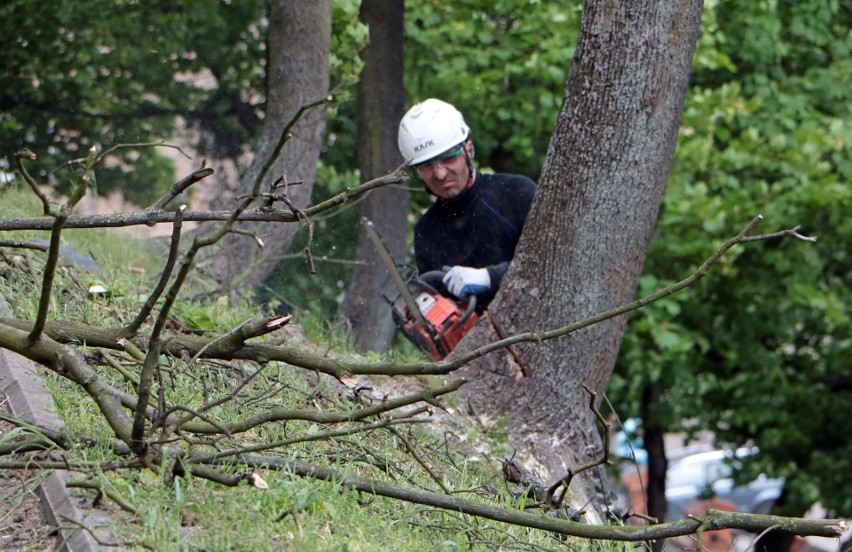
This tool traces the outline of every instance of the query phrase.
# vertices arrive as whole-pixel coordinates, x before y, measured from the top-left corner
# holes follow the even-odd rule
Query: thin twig
[[[318,106],[327,104],[333,100],[333,96],[328,96],[301,106],[297,112],[281,131],[278,141],[259,172],[255,180],[252,191],[252,196],[257,197],[260,192],[260,187],[262,182],[275,162],[278,158],[282,149],[291,136],[291,132],[293,128],[306,112]]]
[[[414,446],[405,436],[394,428],[390,427],[389,426],[388,431],[399,439],[418,464],[422,466],[432,479],[434,481],[440,486],[444,493],[448,494],[452,494],[452,492],[446,485],[443,480],[443,478],[432,469],[428,462],[423,459]]]
[[[24,242],[9,240],[0,240],[0,248],[28,249],[42,251],[46,251],[49,249],[49,245],[45,244],[40,244]]]
[[[606,421],[598,409],[595,402],[598,395],[585,385],[583,385],[583,389],[589,394],[590,400],[589,407],[598,421],[604,428],[603,446],[604,448],[602,457],[591,461],[581,465],[576,468],[569,470],[567,474],[548,489],[545,502],[553,504],[553,507],[557,508],[561,505],[573,478],[577,475],[585,471],[601,465],[607,464],[609,459],[610,426]],[[553,495],[561,486],[563,488],[558,499],[553,502]]]
[[[172,211],[147,210],[137,212],[102,215],[70,216],[65,226],[67,229],[108,228],[135,226],[149,226],[161,223],[173,223],[175,215]],[[374,189],[395,184],[405,183],[409,178],[404,165],[391,173],[345,190],[326,200],[302,210],[306,216],[311,217],[343,205],[348,205],[354,199]],[[268,209],[262,208],[241,211],[236,217],[236,222],[273,222],[290,223],[300,221],[299,216],[288,209]],[[50,230],[54,221],[53,217],[18,218],[0,221],[0,230]],[[230,209],[220,211],[187,211],[182,220],[196,222],[221,222],[230,220],[235,214]]]
[[[108,350],[100,349],[100,353],[102,357],[111,367],[117,371],[129,382],[135,387],[137,387],[139,383],[138,378],[123,366],[120,363]]]
[[[164,209],[173,199],[182,193],[191,186],[214,173],[213,169],[205,166],[205,163],[202,163],[202,167],[177,182],[147,209],[157,211]]]
[[[187,462],[202,463],[217,463],[227,458],[251,453],[255,453],[287,447],[297,444],[335,439],[341,437],[346,437],[360,433],[365,433],[392,426],[406,424],[420,424],[430,422],[428,418],[413,418],[411,419],[387,419],[371,424],[359,425],[339,430],[320,433],[255,445],[241,447],[236,449],[226,450],[211,454],[206,453],[188,458]]]
[[[183,425],[195,418],[215,407],[232,400],[239,394],[242,389],[262,373],[263,366],[245,378],[226,396],[218,400],[204,404],[200,410],[195,411],[180,407],[172,407],[162,414],[162,421],[167,420],[170,414],[179,409],[189,412],[192,415],[185,417],[170,424],[170,428],[178,429]],[[225,435],[231,436],[229,432],[225,430]]]
[[[758,541],[764,536],[774,530],[780,529],[780,525],[775,525],[768,527],[763,531],[755,537],[749,545],[745,552],[751,552]]]
[[[77,488],[94,490],[103,495],[108,497],[116,503],[119,507],[128,512],[135,515],[139,515],[139,510],[126,502],[120,494],[114,490],[110,489],[99,483],[88,480],[76,480],[67,482],[66,486],[70,488]]]
[[[176,211],[172,231],[169,253],[161,274],[159,281],[141,309],[139,311],[133,321],[120,332],[124,335],[131,336],[136,334],[141,326],[148,317],[165,289],[170,278],[176,262],[179,251],[183,217],[187,205],[181,205]]]
[[[41,201],[44,215],[51,216],[50,200],[41,190],[38,184],[28,171],[23,161],[25,159],[32,160],[36,160],[36,154],[28,149],[24,149],[15,153],[14,157],[17,169],[37,197]]]
[[[801,227],[797,225],[795,227],[777,232],[752,236],[747,236],[742,239],[741,242],[759,241],[779,238],[787,236],[791,236],[800,240],[813,243],[817,241],[817,237],[810,237],[802,235],[797,232]]]

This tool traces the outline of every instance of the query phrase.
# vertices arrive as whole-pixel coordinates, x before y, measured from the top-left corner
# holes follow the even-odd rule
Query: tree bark
[[[397,148],[397,128],[404,111],[403,52],[404,0],[363,0],[360,10],[360,19],[370,27],[370,43],[363,52],[364,66],[358,88],[357,124],[358,128],[358,158],[362,181],[366,181],[397,168],[403,161]],[[359,227],[356,257],[361,264],[357,265],[347,291],[343,312],[351,327],[352,338],[358,350],[384,352],[390,347],[395,330],[387,304],[377,289],[387,273],[363,228]],[[361,215],[373,221],[395,260],[404,261],[406,256],[408,199],[408,189],[387,187],[371,192],[361,204]]]
[[[329,90],[329,53],[331,34],[331,1],[294,2],[286,0],[276,0],[270,3],[269,13],[266,117],[253,160],[237,186],[223,191],[219,200],[213,202],[213,209],[233,208],[236,204],[235,198],[250,192],[263,168],[273,154],[283,131],[301,108],[324,98]],[[265,246],[262,250],[249,236],[232,234],[224,240],[219,254],[214,260],[215,273],[221,282],[250,287],[259,283],[273,270],[281,255],[286,252],[300,224],[242,224],[239,228],[262,235]],[[308,110],[291,130],[291,136],[272,165],[261,186],[261,191],[266,192],[273,181],[284,175],[289,182],[304,182],[286,189],[287,196],[296,207],[304,208],[310,200],[317,163],[322,146],[326,120],[325,109],[321,106]]]
[[[578,45],[535,201],[511,267],[490,312],[505,334],[558,327],[632,300],[672,161],[702,10],[702,0],[638,3],[609,0],[590,0],[585,6]],[[516,348],[515,355],[493,354],[467,369],[465,375],[475,381],[461,389],[471,412],[493,418],[510,413],[510,433],[530,464],[551,477],[559,477],[563,471],[585,461],[602,447],[582,387],[583,383],[599,395],[606,391],[627,319],[622,316],[576,332],[568,338]],[[592,500],[601,512],[609,491],[603,472],[585,472],[574,490],[580,500]],[[496,338],[492,323],[484,322],[465,340],[464,348]]]
[[[642,409],[642,425],[644,432],[643,438],[644,446],[648,454],[648,465],[647,498],[646,503],[648,515],[655,518],[661,523],[666,521],[667,501],[665,493],[666,477],[668,462],[665,451],[664,436],[664,426],[657,422],[654,410],[660,399],[656,385],[650,382],[646,382],[643,392]],[[652,543],[652,551],[661,552],[665,546],[665,541],[659,540]]]

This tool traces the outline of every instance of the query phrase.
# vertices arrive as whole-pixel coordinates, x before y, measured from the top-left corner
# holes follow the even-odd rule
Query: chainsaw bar
[[[386,246],[380,237],[373,223],[365,217],[362,220],[369,236],[373,243],[376,250],[395,284],[411,314],[417,323],[426,328],[428,325],[412,295],[405,281],[396,266]]]

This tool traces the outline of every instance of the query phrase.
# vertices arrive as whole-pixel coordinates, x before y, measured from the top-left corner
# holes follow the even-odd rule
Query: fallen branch
[[[700,530],[707,531],[734,529],[757,533],[771,527],[800,536],[816,536],[832,538],[839,538],[847,529],[845,521],[834,519],[814,520],[711,510],[701,516],[669,523],[647,526],[593,525],[510,509],[493,506],[472,500],[430,491],[386,483],[341,473],[328,469],[275,459],[248,455],[217,464],[236,464],[252,469],[273,469],[290,471],[295,475],[333,482],[341,487],[407,502],[439,508],[510,524],[544,530],[562,535],[591,539],[635,542],[656,540],[693,534]]]
[[[150,226],[162,223],[173,223],[175,219],[175,212],[152,209],[137,212],[102,215],[70,216],[64,225],[64,229],[109,228],[136,226]],[[367,192],[380,187],[396,184],[404,184],[408,179],[405,164],[391,173],[354,187],[347,189],[331,198],[302,210],[305,216],[311,217],[347,203]],[[288,209],[255,208],[245,210],[236,218],[236,222],[272,222],[291,223],[301,221],[300,215]],[[0,231],[17,230],[50,230],[54,221],[54,217],[31,217],[0,220]],[[202,222],[225,222],[232,218],[234,211],[229,210],[217,211],[203,210],[186,212],[183,217],[183,221]]]
[[[434,389],[425,389],[417,393],[394,399],[385,400],[375,405],[358,408],[347,412],[333,412],[309,411],[285,408],[273,408],[257,416],[237,422],[228,423],[223,425],[232,433],[241,433],[266,423],[290,420],[301,420],[324,424],[339,423],[362,420],[420,402],[427,402],[457,390],[466,382],[460,379],[455,380],[444,386]],[[187,432],[199,434],[214,434],[221,433],[221,428],[200,421],[194,420],[183,425],[181,429]]]
[[[760,236],[748,236],[748,232],[763,218],[759,214],[735,236],[726,242],[697,268],[695,272],[683,280],[640,299],[556,329],[522,333],[490,343],[451,360],[432,362],[399,363],[394,361],[354,361],[330,358],[295,345],[245,344],[241,346],[232,344],[218,343],[214,346],[210,345],[211,338],[187,335],[170,335],[162,344],[162,353],[178,357],[184,354],[197,355],[201,350],[205,351],[201,358],[214,358],[226,360],[253,360],[259,362],[277,361],[312,370],[338,378],[351,375],[380,375],[403,376],[446,375],[482,356],[524,342],[536,343],[565,336],[594,324],[634,311],[671,295],[695,283],[708,274],[713,266],[717,264],[725,253],[737,244],[786,235],[794,230]],[[72,322],[47,322],[44,331],[59,342],[85,342],[92,346],[118,349],[122,348],[116,341],[120,336],[118,331],[92,327]],[[15,327],[31,327],[32,321],[0,319],[0,323]],[[145,347],[145,337],[131,340],[136,347]]]

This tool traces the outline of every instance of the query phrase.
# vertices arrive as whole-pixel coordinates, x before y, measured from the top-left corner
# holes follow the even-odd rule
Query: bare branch
[[[37,243],[31,243],[7,240],[0,240],[0,248],[4,247],[7,248],[28,249],[42,251],[48,251],[49,245]]]
[[[51,293],[57,265],[59,260],[61,240],[60,239],[62,228],[65,218],[60,214],[55,219],[51,234],[48,250],[48,257],[42,275],[42,284],[37,313],[32,329],[28,337],[28,343],[36,343],[40,338],[43,331],[52,297]]]
[[[288,420],[302,420],[325,424],[330,424],[361,420],[423,401],[428,402],[446,394],[454,392],[464,384],[464,380],[459,379],[436,389],[425,389],[420,392],[402,397],[383,401],[375,405],[355,409],[348,412],[332,413],[283,408],[275,408],[256,416],[241,421],[225,424],[231,433],[241,433],[266,423]],[[212,434],[219,433],[220,429],[205,423],[195,421],[183,425],[182,430],[193,433],[204,434]]]
[[[746,236],[740,242],[760,241],[779,238],[787,236],[791,236],[797,239],[813,243],[817,241],[817,237],[810,237],[799,234],[798,231],[802,226],[798,225],[792,228],[773,233],[750,236]]]
[[[174,223],[175,213],[166,211],[146,210],[146,211],[105,215],[73,216],[68,218],[65,228],[70,229],[127,227],[143,225],[148,226],[161,223]],[[408,176],[403,165],[392,173],[348,189],[318,204],[303,209],[304,215],[311,217],[348,203],[355,198],[374,189],[389,185],[407,182]],[[271,209],[259,208],[239,212],[234,220],[238,222],[275,222],[290,223],[300,221],[299,216],[287,209]],[[53,223],[53,217],[39,217],[37,218],[17,218],[9,220],[0,220],[0,231],[15,230],[50,230]],[[234,217],[234,211],[192,211],[184,214],[183,220],[195,222],[220,222],[227,221]]]
[[[30,175],[24,164],[23,160],[26,159],[32,160],[36,159],[36,154],[30,150],[25,149],[15,153],[14,157],[17,169],[34,193],[42,203],[43,211],[44,215],[51,215],[50,201],[48,197],[42,192],[34,178]]]
[[[204,357],[232,360],[279,361],[320,372],[338,378],[347,375],[396,375],[400,376],[445,375],[482,356],[518,343],[529,342],[535,343],[564,336],[602,321],[631,312],[671,295],[693,284],[708,274],[711,268],[719,262],[724,254],[737,244],[752,240],[748,239],[748,233],[763,217],[757,216],[734,237],[727,241],[697,268],[694,273],[681,281],[628,304],[591,316],[574,323],[553,330],[526,332],[485,345],[454,359],[437,362],[419,362],[402,364],[394,361],[353,361],[338,359],[333,360],[300,347],[287,344],[279,346],[264,344],[245,344],[236,348],[233,344],[219,343],[210,347],[208,339],[195,336],[172,336],[164,345],[164,352],[178,357],[185,352],[194,355],[205,347]],[[46,324],[45,331],[58,341],[73,340],[84,340],[92,346],[108,348],[119,348],[113,333],[75,323],[72,336],[67,333],[68,322],[60,324],[55,322]],[[29,323],[25,321],[3,320],[1,322],[18,327]]]
[[[160,211],[166,207],[170,201],[182,193],[191,186],[203,179],[213,174],[214,170],[202,164],[202,167],[176,183],[147,209],[145,211]]]
[[[80,385],[97,404],[116,436],[125,441],[130,437],[131,427],[130,420],[124,412],[120,399],[109,387],[103,384],[98,374],[87,365],[76,353],[44,334],[36,343],[31,343],[26,332],[10,326],[0,324],[0,347],[16,352],[47,367]]]
[[[76,205],[82,198],[92,177],[95,164],[96,149],[92,147],[85,161],[85,173],[72,192],[70,197],[55,216],[54,222],[51,228],[51,235],[46,264],[43,270],[43,280],[36,319],[28,338],[29,343],[36,343],[40,338],[43,331],[52,297],[51,293],[57,265],[60,257],[61,233],[64,225]],[[17,157],[19,163],[22,157]],[[21,162],[20,169],[24,168]]]
[[[540,529],[563,535],[590,539],[635,542],[655,540],[693,534],[701,528],[709,530],[737,529],[757,533],[771,526],[778,526],[781,530],[802,536],[840,537],[848,528],[843,520],[829,519],[813,520],[710,510],[700,517],[650,526],[595,525],[499,507],[459,497],[387,483],[341,473],[328,469],[272,458],[244,455],[234,462],[222,463],[231,465],[235,463],[251,468],[262,468],[287,470],[296,475],[334,482],[342,487],[422,505],[426,505],[520,526]],[[196,475],[196,466],[191,466],[191,472]]]
[[[160,332],[156,330],[157,326],[155,323],[155,329],[150,338],[147,352],[139,378],[139,384],[137,388],[138,397],[133,419],[131,434],[126,442],[135,453],[147,462],[147,456],[146,452],[147,446],[144,440],[147,419],[147,411],[152,390],[154,372],[159,367],[160,345]],[[158,323],[162,320],[158,317]]]
[[[168,258],[161,273],[160,279],[154,289],[133,321],[129,324],[121,331],[122,335],[132,336],[136,333],[152,311],[156,303],[159,299],[166,286],[174,268],[179,250],[183,216],[186,206],[182,205],[176,210],[172,233]]]
[[[221,346],[228,348],[242,348],[248,340],[254,338],[271,333],[280,329],[287,325],[292,319],[292,315],[285,315],[276,317],[268,318],[258,321],[254,321],[248,320],[237,326],[234,330],[216,338],[208,343],[203,348],[193,355],[192,363],[204,355],[205,351],[212,347]]]

